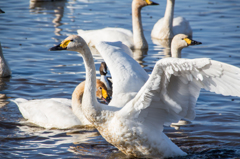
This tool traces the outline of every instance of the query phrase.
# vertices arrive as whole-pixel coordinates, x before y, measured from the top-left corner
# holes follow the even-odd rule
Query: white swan
[[[91,125],[91,124],[85,117],[82,112],[79,105],[81,105],[84,91],[85,81],[79,84],[75,89],[72,95],[72,101],[71,99],[61,98],[39,99],[35,100],[27,100],[22,98],[18,98],[12,101],[16,103],[23,117],[29,121],[27,122],[30,122],[42,127],[50,129],[51,128],[56,128],[63,129],[70,128],[75,126],[84,125]],[[96,91],[96,96],[100,99],[104,99],[108,98],[107,92],[106,91],[107,89],[105,85],[99,80],[97,80],[96,83],[97,90]]]
[[[123,108],[117,108],[117,105],[109,105],[107,106],[97,102],[95,93],[96,87],[96,77],[94,61],[89,48],[84,40],[80,37],[75,35],[71,35],[60,44],[49,50],[63,50],[76,51],[82,54],[86,70],[86,82],[82,104],[82,109],[85,116],[98,130],[104,138],[128,156],[141,157],[170,157],[186,155],[183,151],[172,142],[163,132],[163,125],[168,125],[173,122],[176,122],[182,118],[194,119],[195,115],[194,107],[202,87],[207,90],[225,95],[229,95],[240,96],[240,69],[234,66],[224,63],[208,59],[209,58],[194,59],[166,58],[158,61],[155,66],[148,80],[141,88],[134,97],[127,102]],[[100,47],[111,56],[114,55],[113,49],[117,50],[115,45],[112,47],[107,43],[102,42],[98,47]],[[113,81],[115,85],[114,77],[112,73]],[[129,87],[121,87],[127,90]],[[111,68],[108,62],[106,61],[109,68]],[[132,66],[137,68],[136,63]],[[113,94],[116,92],[113,89]]]
[[[11,71],[6,60],[5,59],[3,55],[1,44],[0,42],[0,78],[5,77],[9,77],[11,75]]]
[[[155,24],[151,33],[151,37],[153,38],[160,39],[172,39],[175,35],[180,34],[180,33],[185,34],[191,37],[192,35],[192,30],[190,26],[188,21],[184,18],[183,17],[179,17],[173,18],[174,16],[174,8],[175,0],[167,0],[167,3],[164,17],[158,20],[159,21]]]
[[[104,83],[107,89],[109,95],[112,96],[112,83],[110,79],[106,76],[108,72],[107,71],[107,66],[105,62],[101,62],[101,64],[99,70],[101,77],[100,75],[100,80]]]
[[[90,30],[86,31],[82,30],[78,30],[78,35],[79,35],[84,38],[84,39],[87,43],[89,45],[90,49],[95,48],[97,44],[101,41],[105,41],[112,42],[120,41],[127,46],[132,49],[148,49],[148,44],[144,36],[141,19],[141,11],[142,7],[149,5],[158,5],[157,3],[153,2],[150,0],[133,0],[132,3],[132,21],[133,33],[129,30],[121,28],[107,28],[96,30]]]

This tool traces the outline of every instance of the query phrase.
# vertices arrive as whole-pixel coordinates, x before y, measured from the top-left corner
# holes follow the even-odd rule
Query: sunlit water
[[[0,158],[40,158],[44,157],[53,158],[115,158],[126,157],[113,146],[105,141],[95,129],[76,128],[65,130],[47,130],[36,126],[24,120],[16,105],[8,100],[14,98],[38,99],[56,97],[71,98],[71,94],[77,84],[85,79],[85,70],[81,56],[77,53],[71,52],[49,52],[48,49],[63,40],[70,34],[76,34],[78,29],[97,29],[107,27],[119,27],[131,29],[131,0],[72,0],[36,3],[25,0],[0,0],[0,6],[6,13],[0,15],[0,42],[2,43],[4,55],[9,63],[13,74],[11,78],[1,79],[0,88],[1,94],[6,94],[5,98],[0,99]],[[197,103],[196,110],[197,118],[188,125],[182,126],[179,130],[169,127],[164,128],[165,133],[182,149],[189,154],[186,158],[240,158],[240,98],[234,97],[227,97],[207,92],[203,90]],[[203,43],[202,45],[190,47],[183,50],[183,58],[194,58],[207,57],[240,67],[240,4],[238,0],[198,1],[176,0],[175,9],[175,15],[184,16],[190,23],[193,30],[193,38]],[[153,26],[158,19],[164,15],[166,0],[161,0],[159,6],[151,6],[143,8],[142,13],[144,32],[149,45],[149,52],[145,55],[133,55],[144,68],[150,74],[157,60],[163,58],[168,51],[152,42],[150,35]],[[102,60],[100,56],[96,56],[96,67],[98,68]]]

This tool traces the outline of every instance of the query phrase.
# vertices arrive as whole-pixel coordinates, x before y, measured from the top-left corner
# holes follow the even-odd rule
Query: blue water
[[[6,12],[0,15],[0,41],[2,45],[4,55],[12,70],[12,78],[0,79],[0,94],[5,94],[6,98],[0,99],[0,158],[106,158],[126,158],[116,148],[106,142],[95,129],[80,128],[64,130],[47,130],[36,126],[24,120],[16,105],[8,99],[15,98],[38,99],[56,97],[71,98],[71,94],[77,84],[85,79],[85,70],[82,58],[75,52],[49,52],[48,49],[61,41],[71,34],[77,34],[77,29],[87,30],[108,27],[119,27],[131,30],[131,0],[68,0],[36,3],[24,0],[0,0],[0,8]],[[165,127],[165,133],[182,149],[189,154],[186,158],[240,158],[240,98],[218,95],[203,90],[197,103],[196,110],[196,119],[188,125],[176,130],[170,127]],[[184,17],[189,20],[193,31],[193,40],[202,41],[201,45],[184,48],[182,58],[197,58],[206,57],[231,64],[240,67],[240,3],[236,0],[200,1],[176,0],[175,7],[175,15]],[[136,58],[149,74],[158,59],[165,57],[165,49],[152,42],[150,35],[153,26],[158,19],[164,15],[166,0],[158,1],[159,6],[150,6],[143,8],[142,14],[144,33],[149,45],[148,54]],[[98,69],[102,60],[99,56],[95,61]]]

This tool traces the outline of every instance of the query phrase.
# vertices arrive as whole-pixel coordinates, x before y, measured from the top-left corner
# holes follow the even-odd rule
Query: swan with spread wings
[[[97,46],[100,51],[104,50],[105,54],[103,57],[109,68],[112,75],[113,83],[113,98],[108,106],[98,103],[96,99],[96,72],[93,58],[89,48],[84,40],[80,36],[72,35],[65,39],[62,43],[50,49],[51,51],[62,50],[76,51],[82,55],[86,69],[86,83],[81,107],[85,116],[98,130],[104,138],[128,156],[137,157],[169,157],[187,155],[167,137],[163,132],[163,125],[168,125],[183,118],[192,120],[195,116],[195,112],[194,108],[201,89],[203,88],[210,91],[221,94],[226,95],[240,96],[240,69],[231,65],[206,58],[196,59],[164,58],[158,61],[154,67],[152,72],[149,78],[138,63],[125,53],[120,56],[121,48],[117,47],[122,43],[114,43],[102,42]],[[119,103],[114,99],[118,93],[123,95],[119,96],[125,101]],[[124,60],[132,61],[132,65],[125,65]],[[191,41],[184,39],[180,39],[185,41],[186,45],[189,45]],[[115,60],[110,62],[111,57]],[[115,58],[117,56],[120,58]]]

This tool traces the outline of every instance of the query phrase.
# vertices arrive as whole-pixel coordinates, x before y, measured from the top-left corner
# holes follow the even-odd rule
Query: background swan
[[[9,67],[7,62],[4,57],[2,50],[1,43],[0,44],[0,67],[1,65],[0,70],[0,77],[8,77],[12,74],[11,73],[10,67]]]
[[[105,62],[101,62],[100,68],[99,69],[100,75],[100,79],[105,85],[110,96],[112,96],[112,83],[109,78],[106,77],[108,76],[106,76],[108,72],[107,70],[107,66]]]
[[[84,39],[90,47],[91,51],[100,41],[107,41],[111,42],[120,41],[127,46],[132,49],[148,49],[148,44],[144,36],[141,19],[141,11],[142,7],[149,5],[158,5],[157,3],[153,2],[150,0],[133,0],[132,3],[132,21],[133,33],[129,30],[121,28],[107,28],[96,30],[90,30],[86,31],[82,30],[78,30],[78,35],[79,35],[84,38]]]
[[[55,128],[64,129],[69,128],[74,126],[85,125],[91,125],[91,124],[85,117],[82,112],[79,105],[81,105],[84,91],[85,81],[79,84],[75,89],[72,95],[72,101],[71,99],[61,98],[39,99],[35,100],[27,100],[22,98],[18,98],[12,101],[16,103],[23,117],[29,121],[30,122],[42,127],[47,128]],[[96,89],[96,94],[97,98],[102,99],[104,99],[108,98],[106,91],[107,89],[105,85],[99,80],[97,80],[96,83],[97,91]]]
[[[175,35],[180,34],[180,33],[185,34],[191,37],[192,35],[192,30],[190,26],[188,21],[184,18],[179,16],[179,17],[174,18],[174,8],[175,0],[167,0],[167,3],[164,17],[158,20],[158,21],[154,26],[152,30],[151,35],[152,38],[161,39],[172,39]]]
[[[168,125],[173,122],[176,122],[182,118],[194,119],[195,115],[194,108],[201,89],[202,88],[217,93],[228,95],[240,96],[240,69],[234,66],[205,58],[197,59],[166,58],[158,61],[155,66],[149,78],[137,94],[122,108],[118,108],[114,105],[106,106],[97,102],[95,93],[96,87],[96,77],[94,61],[89,48],[84,40],[80,36],[72,35],[67,38],[59,45],[50,49],[53,50],[65,50],[76,51],[82,54],[86,70],[86,83],[83,97],[82,108],[83,112],[88,120],[95,126],[104,138],[128,156],[141,157],[170,157],[186,155],[183,151],[172,142],[163,132],[163,125]],[[106,52],[111,46],[107,43],[102,42],[99,47],[104,47]]]

